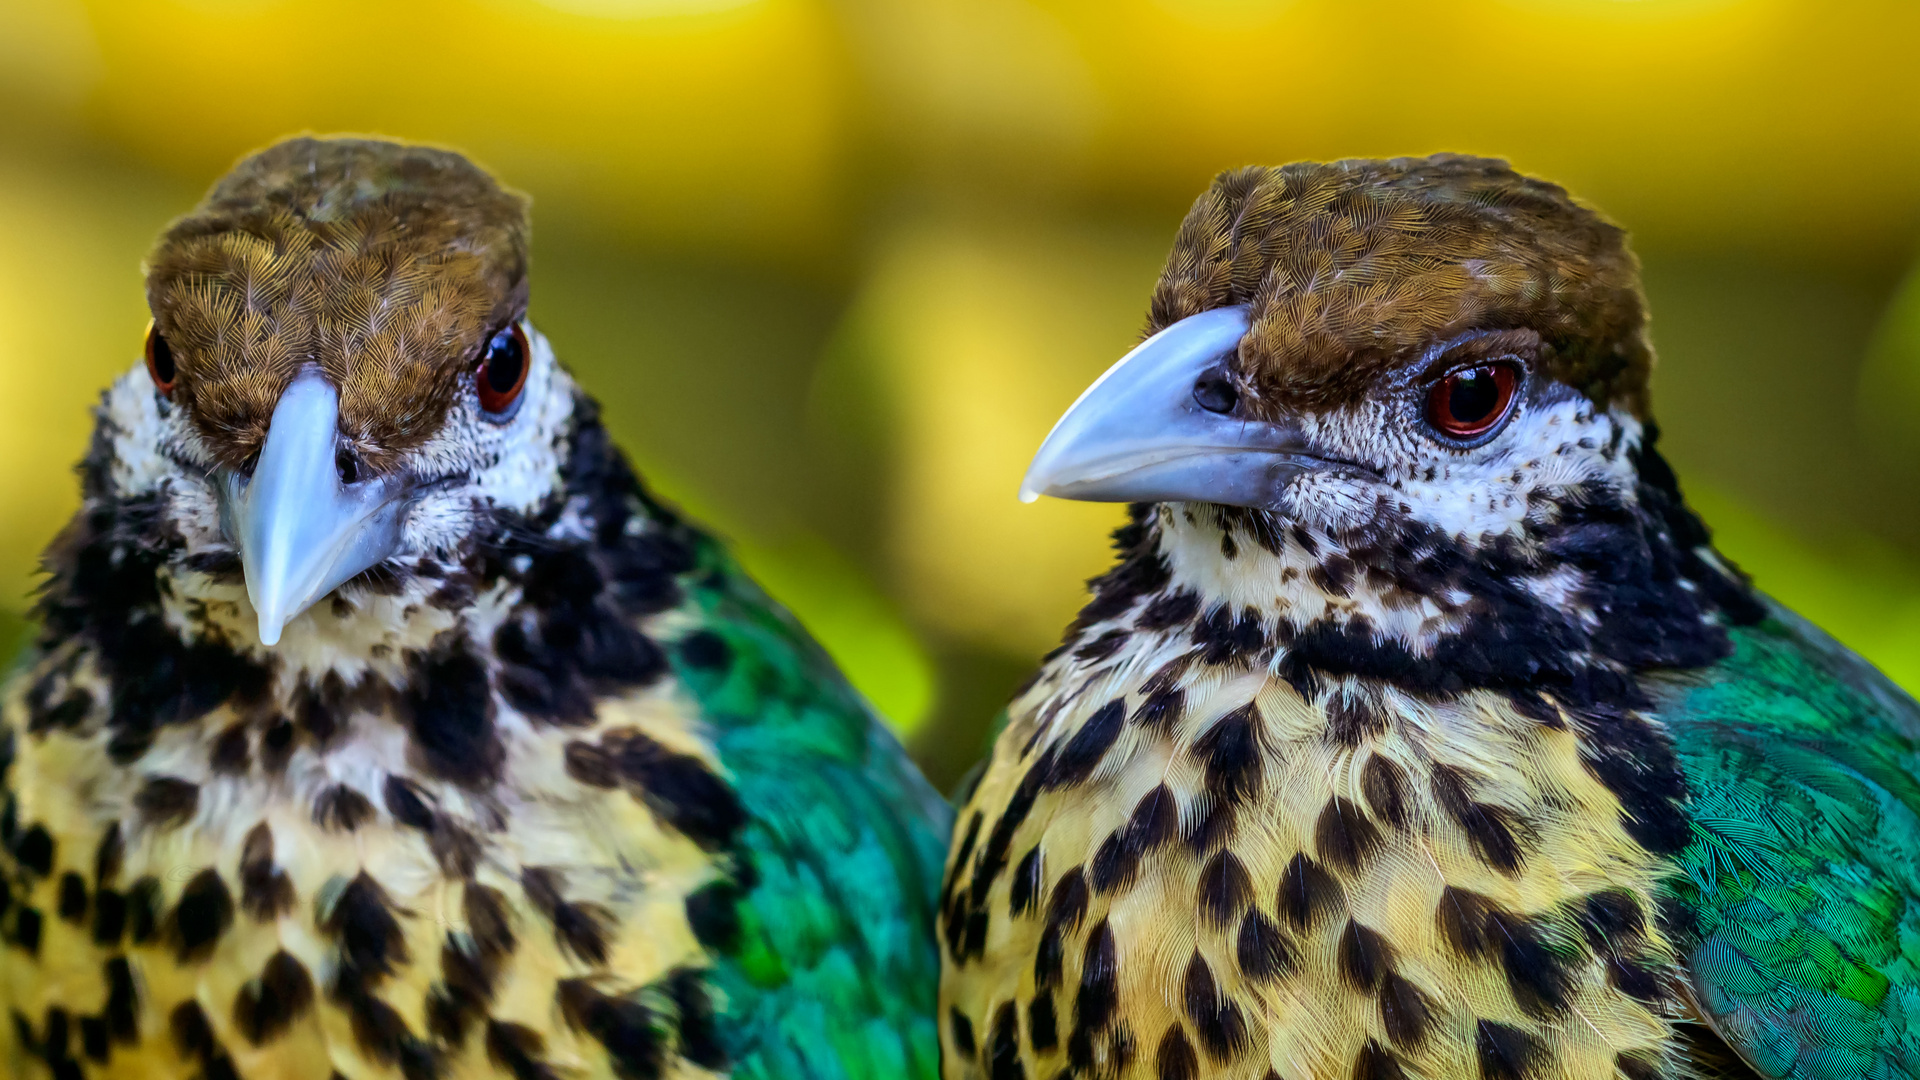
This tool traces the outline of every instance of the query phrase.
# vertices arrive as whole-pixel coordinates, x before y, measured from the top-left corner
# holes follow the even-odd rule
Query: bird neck
[[[1093,584],[1094,593],[1051,660],[1093,666],[1141,631],[1179,638],[1199,662],[1271,669],[1310,697],[1322,677],[1359,676],[1418,694],[1453,695],[1484,688],[1551,697],[1572,708],[1629,709],[1642,704],[1636,673],[1655,668],[1696,668],[1728,655],[1727,625],[1753,622],[1764,615],[1744,576],[1712,550],[1706,529],[1685,503],[1650,443],[1633,452],[1633,469],[1618,483],[1592,482],[1540,492],[1513,530],[1472,536],[1449,532],[1407,514],[1384,510],[1364,527],[1334,528],[1284,520],[1274,512],[1200,504],[1138,505],[1115,537],[1120,562]]]

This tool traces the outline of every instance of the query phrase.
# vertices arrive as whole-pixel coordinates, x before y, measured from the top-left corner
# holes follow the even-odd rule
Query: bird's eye
[[[1430,393],[1427,409],[1429,422],[1444,435],[1457,440],[1471,440],[1487,434],[1500,425],[1510,413],[1519,379],[1518,366],[1505,362],[1495,362],[1453,372],[1435,383]]]
[[[521,325],[515,323],[497,332],[489,342],[476,371],[476,382],[480,404],[483,410],[498,417],[510,412],[524,389],[530,364],[528,343]]]
[[[156,388],[163,396],[169,395],[177,383],[178,371],[170,346],[158,330],[157,325],[150,322],[146,335],[144,347],[145,362],[151,379]]]

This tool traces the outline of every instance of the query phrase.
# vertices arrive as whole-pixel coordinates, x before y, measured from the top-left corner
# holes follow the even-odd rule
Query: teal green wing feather
[[[689,904],[703,938],[722,943],[713,981],[720,997],[716,1027],[738,1077],[932,1078],[937,1071],[935,910],[952,811],[909,762],[897,741],[800,626],[744,576],[717,543],[705,542],[691,592],[705,651],[726,656],[719,664],[686,647],[676,650],[676,669],[697,698],[721,760],[751,818],[741,842],[739,889],[720,885]]]
[[[1869,665],[1792,612],[1772,604],[1766,621],[1733,631],[1734,655],[1707,673],[1672,677],[1656,684],[1659,714],[1671,732],[1692,792],[1693,841],[1680,855],[1667,904],[1698,1001],[1717,1032],[1762,1075],[1777,1080],[1846,1080],[1920,1077],[1920,778],[1920,705]]]

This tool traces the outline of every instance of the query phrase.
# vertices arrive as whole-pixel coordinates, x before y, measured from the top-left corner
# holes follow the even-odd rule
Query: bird
[[[152,320],[141,357],[103,393],[80,474],[82,505],[46,550],[36,637],[0,695],[5,798],[0,820],[0,1037],[10,1077],[361,1080],[934,1077],[937,1067],[935,903],[951,812],[824,651],[742,571],[724,545],[647,491],[547,339],[528,321],[530,202],[457,152],[387,139],[299,136],[247,156],[159,237],[144,267]]]
[[[1659,451],[1648,383],[1654,359],[1637,261],[1622,229],[1560,187],[1484,157],[1445,155],[1242,168],[1220,174],[1184,218],[1151,296],[1144,339],[1069,406],[1036,452],[1020,494],[1130,504],[1112,565],[1008,712],[988,763],[959,803],[940,911],[942,1068],[948,1080],[1197,1080],[1895,1079],[1920,1076],[1920,705],[1866,662],[1766,594],[1718,550]]]

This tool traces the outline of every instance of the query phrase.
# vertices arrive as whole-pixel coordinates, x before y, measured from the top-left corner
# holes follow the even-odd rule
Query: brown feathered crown
[[[1652,361],[1636,261],[1621,229],[1571,199],[1560,186],[1517,174],[1504,161],[1455,155],[1246,168],[1221,174],[1185,218],[1151,301],[1149,333],[1204,310],[1234,304],[1250,305],[1251,328],[1240,345],[1239,369],[1261,400],[1292,407],[1321,408],[1355,398],[1384,371],[1416,359],[1431,346],[1469,329],[1532,330],[1548,347],[1539,363],[1546,375],[1572,385],[1603,406],[1619,404],[1644,418]]]
[[[239,466],[260,447],[275,404],[301,364],[315,363],[340,392],[341,427],[369,466],[377,470],[430,437],[443,420],[465,370],[493,332],[524,313],[527,297],[527,202],[457,153],[367,138],[291,138],[240,161],[193,211],[168,227],[148,260],[147,293],[157,329],[171,349],[180,376],[173,393],[223,464]]]

